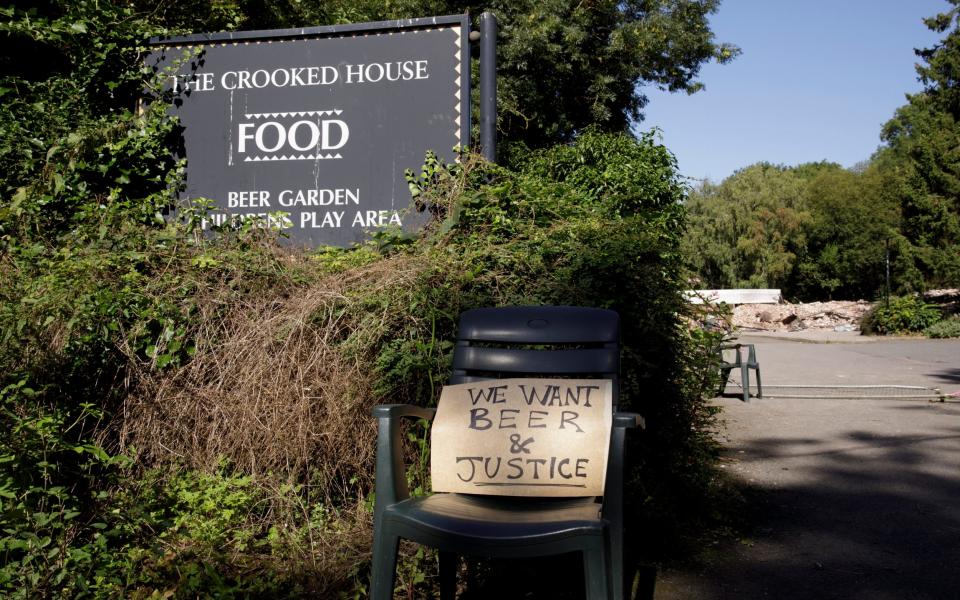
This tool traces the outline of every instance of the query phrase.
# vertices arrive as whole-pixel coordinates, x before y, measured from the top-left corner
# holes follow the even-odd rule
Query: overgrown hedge
[[[195,229],[203,207],[181,207],[181,221],[161,219],[179,172],[164,150],[177,130],[160,111],[137,116],[121,109],[123,97],[144,85],[135,49],[121,43],[142,27],[125,8],[100,12],[80,2],[74,13],[41,23],[11,11],[3,30],[38,47],[53,44],[76,61],[38,81],[5,72],[0,134],[5,144],[0,225],[0,594],[17,597],[363,596],[369,555],[374,430],[369,408],[379,402],[433,403],[448,371],[457,313],[478,306],[537,303],[601,306],[619,310],[623,324],[623,403],[647,416],[649,430],[634,439],[629,505],[648,552],[675,537],[677,522],[701,511],[694,502],[711,483],[711,414],[701,395],[711,388],[711,342],[685,328],[678,280],[683,191],[670,153],[653,139],[584,132],[574,144],[516,157],[512,168],[492,167],[465,155],[463,166],[445,166],[432,159],[410,182],[420,205],[436,216],[428,231],[418,236],[382,230],[370,244],[352,249],[294,250],[254,224],[209,239]],[[397,583],[414,595],[425,595],[432,585],[430,556],[409,554]],[[412,431],[410,480],[425,491],[423,433]],[[100,95],[107,70],[119,99],[112,103]]]

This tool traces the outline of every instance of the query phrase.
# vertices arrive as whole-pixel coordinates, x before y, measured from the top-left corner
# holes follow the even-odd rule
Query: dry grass
[[[282,286],[269,296],[225,306],[229,294],[212,288],[198,304],[197,354],[181,368],[154,369],[146,365],[131,375],[132,388],[112,429],[122,448],[135,447],[141,466],[175,465],[211,473],[227,460],[234,470],[250,475],[264,500],[248,518],[251,528],[263,531],[274,527],[285,540],[279,556],[238,557],[240,564],[254,560],[276,572],[291,569],[291,579],[304,579],[310,590],[329,589],[343,583],[369,555],[371,516],[363,503],[366,492],[372,489],[376,426],[370,411],[375,402],[370,367],[378,342],[400,318],[387,302],[379,313],[363,302],[372,290],[400,296],[415,283],[422,265],[409,256],[398,256],[296,287]],[[318,505],[326,514],[317,518]]]
[[[224,567],[244,572],[264,572],[323,595],[347,589],[370,556],[372,516],[366,496],[373,487],[377,427],[370,410],[377,403],[394,400],[394,390],[378,388],[372,371],[381,350],[399,334],[432,330],[411,307],[423,286],[442,267],[417,252],[391,256],[355,254],[325,261],[269,243],[240,258],[247,261],[241,268],[231,267],[236,257],[210,254],[216,266],[208,271],[195,268],[193,255],[170,262],[173,274],[162,272],[147,284],[153,294],[182,303],[179,309],[190,316],[188,338],[197,348],[191,359],[160,367],[156,359],[144,363],[142,339],[158,346],[153,356],[165,354],[163,335],[136,331],[124,332],[128,390],[112,421],[101,430],[97,441],[116,452],[134,450],[139,468],[153,469],[152,476],[175,478],[180,469],[252,476],[254,504],[241,527],[260,544],[221,547],[230,557]],[[189,551],[193,542],[188,535],[170,538],[172,556]],[[373,261],[329,275],[340,265]],[[197,290],[184,303],[182,289]],[[156,327],[156,322],[133,326]]]
[[[292,294],[288,292],[231,306],[224,312],[217,302],[200,302],[196,357],[181,369],[145,370],[135,378],[139,383],[126,400],[119,432],[122,447],[134,446],[146,463],[156,464],[175,459],[186,466],[211,471],[224,459],[257,479],[318,482],[328,493],[345,492],[351,478],[360,477],[361,488],[369,487],[376,429],[370,414],[372,399],[368,357],[355,351],[364,344],[343,344],[349,336],[377,338],[389,324],[392,315],[370,315],[360,320],[352,307],[363,289],[402,287],[417,275],[416,263],[406,257],[398,257],[345,273],[327,277]]]

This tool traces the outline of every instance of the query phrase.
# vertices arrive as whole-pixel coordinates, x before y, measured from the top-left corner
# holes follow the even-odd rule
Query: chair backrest
[[[619,384],[620,320],[616,311],[596,308],[559,306],[522,306],[518,307],[483,308],[466,311],[461,315],[450,383],[459,384],[500,378],[548,376],[553,377],[604,378],[613,380],[613,409],[618,407]]]

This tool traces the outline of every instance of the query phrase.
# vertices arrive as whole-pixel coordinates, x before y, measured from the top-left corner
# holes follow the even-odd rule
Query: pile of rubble
[[[860,299],[860,301],[836,301],[793,304],[786,303],[778,304],[742,304],[734,307],[732,323],[735,328],[747,330],[782,331],[797,331],[809,329],[839,331],[858,331],[860,319],[871,307],[872,303]]]

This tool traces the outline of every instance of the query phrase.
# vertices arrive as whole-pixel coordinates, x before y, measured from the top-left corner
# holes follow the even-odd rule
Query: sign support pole
[[[496,51],[497,23],[495,15],[489,12],[483,12],[480,17],[480,64],[479,68],[480,90],[480,144],[483,157],[491,163],[496,163],[497,95]]]

